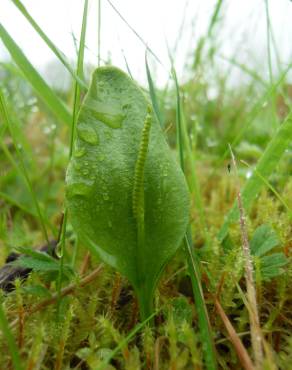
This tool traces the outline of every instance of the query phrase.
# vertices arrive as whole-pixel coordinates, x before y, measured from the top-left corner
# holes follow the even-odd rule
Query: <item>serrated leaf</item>
[[[251,254],[255,256],[261,256],[265,254],[271,250],[278,245],[279,245],[280,242],[275,232],[269,225],[263,224],[256,229],[250,243]]]
[[[89,91],[83,102],[78,118],[76,143],[73,156],[69,165],[66,178],[67,186],[66,190],[67,204],[74,228],[87,247],[128,278],[133,285],[139,300],[142,320],[151,314],[151,304],[154,290],[163,267],[180,245],[189,220],[189,196],[185,179],[164,138],[163,134],[154,114],[150,110],[150,104],[134,81],[116,67],[101,67],[94,72]]]

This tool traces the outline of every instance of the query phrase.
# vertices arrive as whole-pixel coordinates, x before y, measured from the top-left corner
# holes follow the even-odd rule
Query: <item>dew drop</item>
[[[74,166],[77,171],[79,171],[81,168],[80,164],[78,162],[74,162]]]
[[[122,106],[123,111],[124,110],[127,110],[131,108],[131,104],[127,104],[129,103],[125,104]]]
[[[108,199],[109,201],[109,195],[106,193],[103,194],[103,199],[107,201]]]
[[[95,118],[105,124],[112,128],[117,129],[115,128],[120,128],[125,117],[125,115],[117,104],[115,104],[111,101],[110,103],[106,102],[105,101],[101,102],[95,99],[88,97],[84,103],[86,107]]]
[[[71,198],[75,196],[82,196],[87,197],[91,193],[92,187],[92,182],[88,181],[86,182],[80,182],[74,183],[69,185],[66,192],[68,198]]]
[[[83,123],[79,123],[77,129],[78,134],[79,138],[89,144],[94,145],[98,144],[99,141],[98,136],[96,132],[93,127],[92,127],[87,124]]]
[[[85,148],[81,147],[83,148],[76,148],[74,152],[74,156],[77,158],[79,158],[85,155],[86,151]]]

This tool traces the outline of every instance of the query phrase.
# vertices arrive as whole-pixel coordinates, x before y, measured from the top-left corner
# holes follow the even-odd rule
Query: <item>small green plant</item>
[[[166,263],[179,247],[189,222],[189,196],[185,179],[165,140],[159,124],[156,119],[149,102],[135,82],[116,67],[101,67],[94,72],[91,85],[80,110],[76,129],[77,133],[73,155],[68,168],[66,177],[67,187],[66,192],[67,204],[72,223],[79,237],[90,250],[127,277],[134,287],[140,305],[141,319],[145,320],[152,312],[153,295],[160,275]]]
[[[278,276],[284,272],[283,267],[289,262],[283,252],[272,253],[268,254],[276,247],[281,243],[277,236],[274,230],[267,224],[263,224],[256,229],[250,243],[251,253],[260,266],[262,278],[265,280],[269,280],[273,278]]]

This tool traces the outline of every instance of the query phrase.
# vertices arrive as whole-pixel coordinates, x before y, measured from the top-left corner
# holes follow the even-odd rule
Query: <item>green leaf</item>
[[[18,252],[31,257],[38,260],[42,261],[55,263],[56,261],[54,258],[47,253],[29,248],[27,247],[18,247],[17,250]]]
[[[263,224],[255,230],[253,237],[250,242],[250,246],[251,254],[255,256],[261,256],[265,254],[278,245],[280,242],[276,234],[273,229],[269,226],[265,224]]]
[[[20,247],[16,249],[24,255],[12,262],[13,266],[19,266],[43,273],[55,273],[59,271],[60,267],[60,261],[54,258],[48,254],[44,252],[39,251],[24,247]],[[74,272],[69,265],[63,265],[64,273],[68,279],[74,276]]]
[[[94,72],[91,85],[80,110],[77,126],[77,135],[73,157],[70,162],[66,178],[67,186],[66,190],[67,204],[73,225],[77,233],[89,249],[128,278],[135,290],[140,304],[141,318],[144,319],[151,314],[154,290],[164,266],[180,245],[189,220],[189,196],[185,179],[164,138],[163,134],[149,103],[136,83],[116,67],[101,67]]]
[[[69,112],[67,108],[36,70],[29,61],[19,47],[14,41],[3,26],[0,23],[0,37],[13,59],[22,72],[24,76],[31,85],[42,100],[56,117],[62,122],[64,122],[70,125],[72,120]]]
[[[250,242],[250,246],[251,254],[256,257],[256,261],[258,261],[260,269],[261,276],[263,280],[269,280],[283,273],[282,267],[286,265],[288,261],[286,257],[282,252],[278,253],[274,253],[270,255],[265,255],[269,252],[274,248],[280,244],[278,237],[275,232],[269,225],[263,224],[256,229],[252,238]]]
[[[286,257],[283,253],[275,253],[268,256],[261,257],[261,273],[264,280],[269,280],[283,273],[285,271],[281,268],[287,265],[288,261]]]
[[[38,297],[50,298],[51,296],[51,294],[49,290],[43,286],[41,285],[27,285],[29,286],[24,286],[23,285],[22,290],[25,294],[29,294]]]

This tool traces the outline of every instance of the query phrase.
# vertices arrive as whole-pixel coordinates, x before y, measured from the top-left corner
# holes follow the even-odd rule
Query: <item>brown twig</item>
[[[118,273],[116,273],[113,286],[112,293],[110,311],[112,315],[115,311],[118,299],[121,291],[121,275]]]
[[[239,337],[227,316],[224,311],[218,299],[216,297],[215,299],[215,307],[217,311],[217,312],[221,318],[226,330],[228,333],[231,341],[239,358],[241,364],[245,370],[253,370],[255,369],[253,364],[250,358],[248,353],[242,343]]]
[[[164,337],[166,336],[161,336],[156,339],[154,349],[154,363],[153,370],[159,370],[160,368],[159,360],[160,350],[160,342],[168,338]]]
[[[87,251],[84,257],[82,264],[80,268],[80,276],[83,276],[85,273],[89,265],[90,261],[90,253],[91,252]]]
[[[249,314],[251,333],[251,338],[254,355],[256,366],[256,368],[261,369],[262,364],[263,360],[263,349],[262,336],[259,317],[255,285],[253,275],[253,265],[251,257],[248,236],[246,228],[246,218],[241,196],[239,180],[237,169],[236,161],[231,147],[229,144],[233,166],[235,170],[237,182],[237,197],[240,219],[240,227],[241,231],[242,243],[243,252],[245,260],[245,275],[247,290],[247,297],[249,305]]]
[[[130,322],[128,326],[129,331],[130,330],[134,327],[137,322],[138,318],[138,310],[139,306],[138,304],[138,300],[135,296],[132,303],[132,314]]]
[[[101,265],[89,274],[83,278],[81,280],[79,284],[74,283],[69,285],[61,290],[60,296],[63,297],[68,295],[74,293],[75,290],[80,287],[82,288],[92,282],[100,273],[103,267],[102,263]],[[28,309],[24,314],[24,318],[25,317],[41,310],[48,306],[57,302],[58,298],[58,293],[54,293],[50,298],[44,300]],[[13,328],[18,323],[18,319],[17,319],[11,323],[10,328]]]

